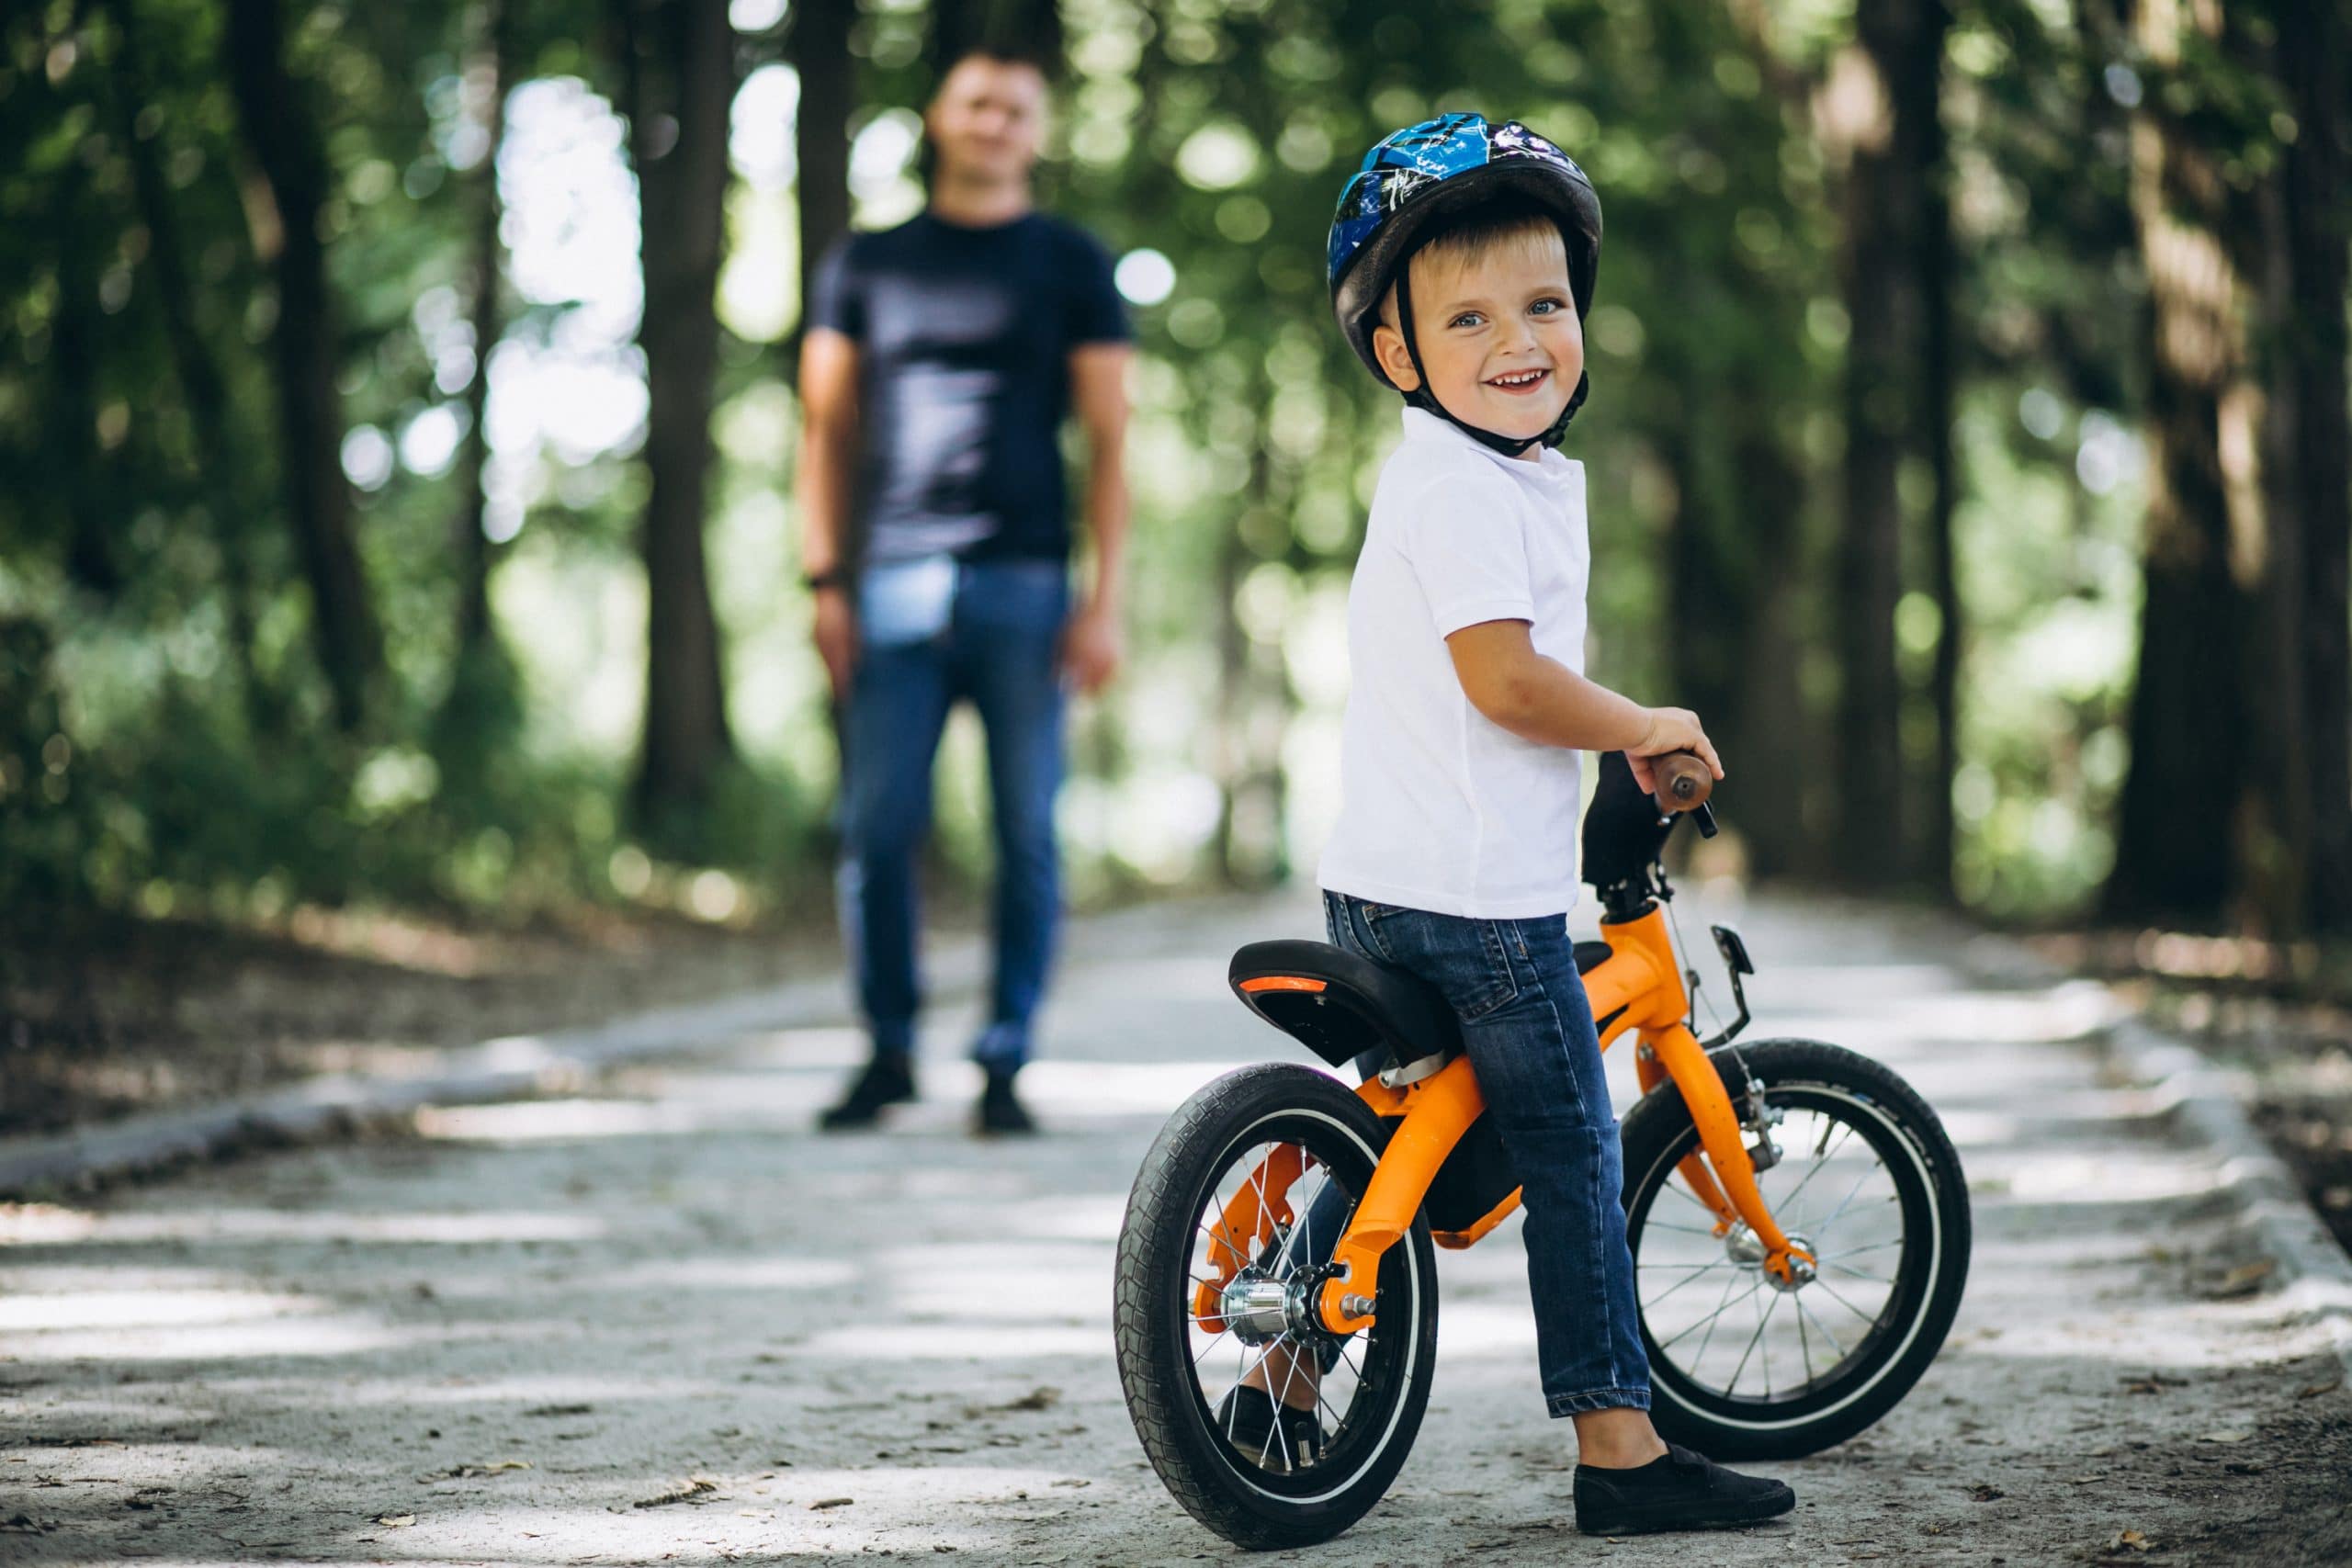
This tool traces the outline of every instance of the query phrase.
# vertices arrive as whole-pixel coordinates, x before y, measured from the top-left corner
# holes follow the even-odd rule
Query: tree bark
[[[2148,503],[2144,542],[2144,595],[2137,674],[2130,708],[2131,761],[2119,812],[2116,862],[2104,892],[2104,909],[2111,919],[2210,924],[2222,918],[2233,886],[2238,809],[2244,776],[2245,598],[2231,569],[2232,516],[2222,436],[2226,404],[2243,378],[2238,276],[2222,240],[2228,196],[2217,163],[2152,90],[2133,117],[2132,204],[2149,276]],[[2134,23],[2143,51],[2159,72],[2177,66],[2190,12],[2177,0],[2143,0]]]
[[[2301,548],[2291,601],[2298,629],[2301,712],[2295,727],[2304,763],[2301,789],[2309,812],[2304,854],[2304,909],[2310,928],[2334,933],[2352,930],[2352,468],[2346,466],[2352,418],[2347,416],[2347,227],[2346,189],[2352,170],[2352,25],[2341,0],[2323,1],[2284,7],[2279,74],[2298,130],[2281,169],[2290,319],[2283,344],[2285,403],[2290,412],[2283,501],[2296,514]]]
[[[279,0],[229,0],[224,41],[225,62],[247,146],[258,168],[267,206],[254,245],[277,287],[277,317],[270,341],[279,416],[281,479],[285,502],[312,598],[314,640],[333,695],[335,721],[345,733],[359,728],[383,660],[382,646],[353,530],[349,493],[340,467],[341,400],[336,385],[335,338],[320,221],[330,186],[322,137],[307,105],[306,86],[287,71]]]
[[[472,236],[470,313],[476,365],[464,399],[469,419],[457,476],[461,501],[454,532],[459,576],[457,613],[458,657],[461,666],[495,644],[489,585],[494,549],[487,529],[488,498],[484,484],[489,457],[486,424],[492,354],[503,335],[504,320],[501,289],[503,247],[500,232],[503,210],[498,182],[498,155],[504,137],[504,102],[511,88],[514,0],[483,0],[485,44],[480,63],[489,81],[485,121],[488,149],[480,169]]]
[[[617,0],[630,142],[640,194],[645,301],[639,340],[647,362],[649,403],[646,458],[651,481],[640,534],[649,598],[647,684],[636,799],[641,817],[655,824],[678,822],[704,806],[719,768],[732,756],[718,628],[707,580],[705,531],[718,330],[715,303],[728,177],[727,141],[736,73],[727,0]]]
[[[858,97],[855,62],[848,45],[853,9],[847,5],[795,6],[789,51],[799,83],[794,130],[797,165],[796,192],[800,248],[800,306],[786,363],[797,376],[799,342],[809,321],[817,271],[827,254],[850,229],[851,201],[848,181],[849,120]]]
[[[1914,270],[1920,194],[1915,184],[1921,109],[1911,95],[1911,63],[1927,26],[1923,13],[1904,0],[1861,0],[1857,11],[1858,43],[1830,85],[1849,155],[1843,193],[1845,236],[1841,279],[1849,328],[1844,396],[1846,447],[1842,464],[1843,531],[1833,609],[1841,676],[1834,749],[1847,880],[1880,887],[1903,880],[1906,867],[1905,767],[1899,734],[1902,692],[1894,639],[1894,613],[1901,591],[1903,516],[1898,484],[1901,460],[1915,427],[1910,385],[1917,338]]]
[[[134,191],[150,240],[147,256],[169,353],[196,439],[193,465],[215,532],[232,653],[241,679],[247,725],[256,736],[275,733],[282,719],[258,663],[253,581],[244,546],[249,500],[248,465],[231,436],[225,378],[198,325],[183,234],[153,141],[137,133],[136,106],[159,102],[142,47],[132,0],[117,0],[114,10],[118,88],[110,96],[133,175]]]
[[[1946,898],[1955,898],[1953,789],[1959,767],[1959,677],[1965,617],[1958,583],[1953,525],[1958,484],[1951,433],[1958,367],[1955,359],[1952,299],[1953,257],[1948,190],[1947,144],[1941,119],[1943,58],[1951,13],[1940,0],[1923,6],[1896,98],[1917,123],[1903,142],[1916,160],[1909,175],[1918,192],[1913,264],[1918,311],[1917,395],[1914,440],[1928,465],[1931,483],[1925,528],[1929,584],[1938,613],[1938,634],[1929,684],[1936,730],[1932,773],[1922,799],[1918,860],[1923,883]]]

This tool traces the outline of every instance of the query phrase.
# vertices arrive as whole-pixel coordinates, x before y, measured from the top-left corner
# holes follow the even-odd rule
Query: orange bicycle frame
[[[1765,1269],[1786,1280],[1792,1248],[1761,1198],[1739,1116],[1719,1074],[1688,1025],[1689,999],[1661,908],[1655,905],[1632,921],[1603,924],[1612,955],[1583,976],[1603,1049],[1630,1030],[1638,1035],[1637,1077],[1645,1093],[1670,1078],[1690,1110],[1702,1146],[1678,1168],[1699,1200],[1716,1214],[1718,1236],[1744,1223],[1766,1247]],[[1372,1315],[1348,1310],[1347,1299],[1375,1300],[1380,1258],[1408,1229],[1441,1167],[1486,1106],[1469,1061],[1463,1055],[1423,1081],[1398,1089],[1369,1078],[1357,1092],[1381,1117],[1401,1119],[1331,1257],[1336,1271],[1323,1285],[1319,1309],[1326,1326],[1344,1335],[1371,1325]],[[1271,1202],[1288,1214],[1284,1191],[1298,1170],[1274,1171],[1272,1156],[1228,1209],[1229,1236],[1271,1235]],[[1442,1238],[1451,1246],[1467,1247],[1500,1222],[1519,1201],[1516,1191],[1470,1230]],[[1196,1293],[1196,1313],[1215,1305],[1218,1288],[1204,1283]],[[1220,1241],[1215,1258],[1216,1275],[1230,1280]],[[1797,1258],[1815,1261],[1800,1247]]]

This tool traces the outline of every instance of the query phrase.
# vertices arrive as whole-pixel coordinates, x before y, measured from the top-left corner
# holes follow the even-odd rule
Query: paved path
[[[1312,908],[1296,900],[1137,912],[1081,927],[1030,1087],[1051,1136],[982,1145],[961,1130],[971,1074],[953,1058],[967,1017],[942,1010],[922,1104],[877,1136],[820,1141],[807,1123],[859,1048],[840,1026],[757,1034],[608,1078],[582,1098],[424,1113],[420,1138],[266,1154],[69,1207],[0,1208],[0,1562],[700,1563],[885,1556],[997,1563],[1134,1564],[1235,1555],[1175,1508],[1145,1466],[1119,1400],[1108,1342],[1109,1262],[1128,1181],[1157,1125],[1187,1091],[1234,1064],[1294,1052],[1223,993],[1223,956],[1237,941],[1311,931]],[[1566,1530],[1570,1431],[1541,1413],[1517,1223],[1469,1254],[1443,1254],[1441,1367],[1421,1443],[1388,1501],[1345,1539],[1299,1560],[1340,1564],[1627,1560],[1665,1564],[2352,1561],[2346,1393],[2314,1336],[2288,1323],[2212,1158],[2177,1145],[2145,1094],[2101,1077],[2094,991],[1969,982],[1950,929],[1874,911],[1768,904],[1740,913],[1759,965],[1758,1033],[1829,1037],[1882,1054],[1943,1110],[1977,1194],[1976,1272],[1953,1342],[1910,1401],[1871,1433],[1831,1454],[1780,1467],[1803,1499],[1791,1522],[1743,1535],[1602,1542]],[[1731,911],[1685,896],[1685,923]]]

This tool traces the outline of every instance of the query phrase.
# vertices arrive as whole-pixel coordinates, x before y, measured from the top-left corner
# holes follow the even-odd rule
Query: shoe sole
[[[1698,1519],[1687,1514],[1631,1517],[1600,1523],[1589,1524],[1579,1517],[1577,1528],[1580,1533],[1597,1536],[1624,1536],[1690,1531],[1741,1529],[1783,1516],[1792,1511],[1796,1502],[1792,1495],[1787,1498],[1726,1517]]]

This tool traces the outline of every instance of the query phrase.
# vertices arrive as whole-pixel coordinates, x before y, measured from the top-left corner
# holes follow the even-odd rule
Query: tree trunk
[[[796,191],[800,250],[800,304],[786,363],[797,375],[799,340],[809,322],[817,268],[834,244],[850,231],[851,203],[848,181],[849,120],[857,101],[857,74],[848,40],[854,8],[843,4],[795,6],[790,50],[799,85],[794,129],[797,160]]]
[[[1945,898],[1955,897],[1953,792],[1959,763],[1959,678],[1964,613],[1959,591],[1953,526],[1957,482],[1951,434],[1956,377],[1951,290],[1953,267],[1946,141],[1941,121],[1942,66],[1951,13],[1940,1],[1924,6],[1897,93],[1898,111],[1916,121],[1912,133],[1901,139],[1916,159],[1910,173],[1917,193],[1914,271],[1919,318],[1916,443],[1929,467],[1930,491],[1925,531],[1929,581],[1938,613],[1938,636],[1929,683],[1936,731],[1932,775],[1923,795],[1918,849],[1921,880]]]
[[[487,526],[488,498],[483,485],[490,455],[486,429],[491,355],[503,335],[504,320],[501,295],[503,247],[500,232],[503,211],[498,182],[498,156],[504,133],[504,103],[511,87],[514,0],[483,0],[485,41],[479,67],[487,76],[488,96],[484,113],[488,149],[480,169],[472,235],[471,319],[476,364],[465,398],[469,421],[456,479],[461,500],[454,532],[458,574],[457,617],[458,657],[461,665],[478,657],[496,642],[488,591],[493,551]]]
[[[2116,861],[2103,897],[2110,919],[2208,924],[2220,919],[2231,892],[2246,734],[2240,715],[2245,684],[2244,597],[2231,570],[2232,518],[2222,438],[2226,402],[2239,385],[2243,356],[2238,319],[2238,278],[2222,240],[2227,192],[2215,160],[2151,90],[2132,127],[2132,206],[2149,279],[2148,504],[2144,545],[2144,598],[2137,677],[2130,709],[2131,761],[2120,806]],[[2143,0],[2135,23],[2142,47],[2159,71],[2177,66],[2188,14],[2178,0]]]
[[[707,580],[704,535],[718,331],[715,299],[723,231],[729,118],[737,77],[727,0],[618,0],[631,148],[639,186],[645,301],[639,342],[646,357],[649,400],[646,457],[651,481],[640,534],[649,597],[647,684],[636,803],[646,820],[673,823],[697,811],[732,748],[726,713],[718,633]]]
[[[231,436],[226,380],[198,326],[182,231],[153,140],[138,134],[137,106],[158,102],[130,0],[119,0],[114,15],[118,82],[110,96],[133,175],[134,190],[150,241],[147,257],[171,359],[197,441],[192,465],[215,530],[232,655],[242,682],[246,721],[254,735],[275,734],[282,717],[261,671],[257,655],[253,582],[244,543],[250,505],[249,464]]]
[[[335,341],[320,224],[330,185],[322,143],[301,84],[286,70],[279,0],[229,0],[224,41],[227,67],[246,143],[259,169],[266,206],[256,220],[255,249],[277,286],[277,316],[270,340],[279,415],[281,479],[285,502],[312,598],[314,640],[332,692],[336,723],[346,733],[359,728],[383,660],[382,646],[354,534],[348,491],[340,465],[341,404],[336,384]]]
[[[43,442],[59,479],[47,492],[62,513],[65,568],[70,580],[95,593],[111,597],[124,585],[109,535],[108,520],[118,513],[108,463],[99,445],[102,311],[96,286],[106,260],[96,236],[113,231],[87,209],[92,195],[85,167],[77,160],[64,166],[51,186],[51,231],[57,243],[57,298],[45,410],[48,431]]]
[[[1899,731],[1902,694],[1894,641],[1894,614],[1901,589],[1902,511],[1898,485],[1900,462],[1915,423],[1908,414],[1915,335],[1911,281],[1919,196],[1914,182],[1917,105],[1905,101],[1906,65],[1924,21],[1905,0],[1861,0],[1857,12],[1858,46],[1843,61],[1828,91],[1839,99],[1840,130],[1850,151],[1845,181],[1842,288],[1850,328],[1844,392],[1846,444],[1842,468],[1843,528],[1833,610],[1841,676],[1834,749],[1846,877],[1863,886],[1888,886],[1904,878],[1904,768]]]
[[[2306,919],[2322,932],[2352,931],[2352,471],[2346,468],[2352,418],[2347,416],[2347,227],[2352,227],[2345,196],[2352,170],[2352,26],[2343,4],[2324,0],[2315,6],[2289,7],[2295,18],[2281,42],[2279,75],[2299,130],[2281,170],[2291,319],[2284,344],[2286,403],[2291,411],[2284,500],[2295,512],[2301,547],[2297,583],[2301,713],[2295,728],[2305,761],[2302,794],[2309,806],[2309,836],[2303,850]]]

